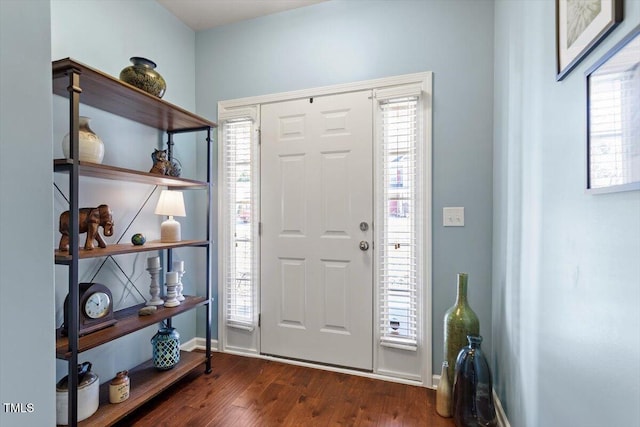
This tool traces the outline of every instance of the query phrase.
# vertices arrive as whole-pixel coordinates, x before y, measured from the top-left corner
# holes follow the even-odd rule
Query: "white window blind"
[[[223,188],[225,192],[224,215],[224,224],[227,238],[223,240],[226,245],[224,265],[225,303],[225,319],[228,326],[252,330],[256,325],[255,318],[257,279],[257,222],[256,218],[257,194],[257,179],[255,163],[257,144],[253,119],[245,117],[226,120],[222,125],[223,147]]]
[[[422,180],[420,167],[421,155],[419,143],[420,125],[419,116],[420,96],[404,93],[384,98],[379,91],[377,95],[378,105],[378,144],[377,166],[382,176],[376,185],[378,194],[377,213],[377,228],[378,270],[379,332],[381,344],[413,350],[417,349],[419,296],[421,284],[421,234],[423,213]]]

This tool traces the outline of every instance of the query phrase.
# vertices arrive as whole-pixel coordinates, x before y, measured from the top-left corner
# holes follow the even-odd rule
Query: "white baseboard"
[[[196,350],[206,350],[206,340],[207,339],[203,338],[196,337],[180,345],[180,349],[184,351],[190,352]],[[211,347],[212,351],[218,351],[218,341],[211,339]]]
[[[438,383],[439,385],[440,375],[432,375],[432,386],[431,388],[435,390],[437,388]]]
[[[496,414],[499,427],[511,427],[505,412],[503,408],[500,400],[494,388],[493,393],[493,397]],[[437,389],[437,383],[439,385],[440,375],[433,375],[433,381],[434,389]]]

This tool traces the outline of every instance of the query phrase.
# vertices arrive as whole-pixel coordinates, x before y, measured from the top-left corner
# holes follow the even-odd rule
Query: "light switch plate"
[[[443,226],[447,227],[452,226],[464,226],[464,207],[443,207]]]

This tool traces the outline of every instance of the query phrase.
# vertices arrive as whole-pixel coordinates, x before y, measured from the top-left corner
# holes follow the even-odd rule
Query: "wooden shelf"
[[[197,246],[204,246],[208,245],[208,241],[202,240],[181,240],[183,241],[172,243],[164,243],[157,241],[146,242],[145,245],[137,246],[130,243],[122,244],[113,244],[109,245],[105,248],[101,248],[97,247],[92,250],[86,250],[81,247],[79,251],[80,259],[86,259],[133,253],[152,251],[182,247]],[[68,251],[63,251],[55,250],[55,264],[69,264],[72,258]],[[85,241],[81,239],[83,243]]]
[[[156,174],[133,170],[112,166],[80,161],[79,164],[79,175],[84,176],[112,180],[126,181],[152,185],[158,185],[181,189],[198,188],[207,188],[209,184],[207,182]],[[54,159],[54,172],[69,172],[73,165],[73,160],[69,159]]]
[[[166,371],[160,371],[153,367],[152,359],[129,371],[130,384],[130,396],[126,401],[115,404],[109,403],[109,380],[100,386],[99,408],[92,416],[80,422],[78,426],[110,426],[131,413],[136,409],[153,398],[201,365],[206,362],[206,356],[199,352],[181,352],[180,361],[174,368]]]
[[[83,352],[146,327],[156,324],[166,319],[185,312],[202,305],[206,304],[206,298],[197,296],[185,296],[185,300],[179,306],[170,308],[159,306],[154,314],[146,316],[140,316],[136,313],[145,304],[141,304],[118,311],[114,313],[118,323],[100,330],[80,337],[78,353]],[[56,331],[56,357],[59,359],[68,359],[71,355],[68,337],[62,335],[60,327]]]
[[[80,72],[80,86],[82,90],[80,97],[80,102],[143,124],[159,129],[170,131],[217,127],[216,123],[208,120],[141,90],[112,76],[69,58],[53,61],[52,67],[53,77],[53,93],[67,98],[69,82],[65,75],[71,70],[76,70]]]

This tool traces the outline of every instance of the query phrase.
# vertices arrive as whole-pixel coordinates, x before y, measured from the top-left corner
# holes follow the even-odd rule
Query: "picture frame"
[[[561,81],[623,20],[623,0],[556,0],[556,80]]]
[[[640,190],[640,25],[638,25],[599,60],[585,72],[587,95],[587,192],[595,193]]]

